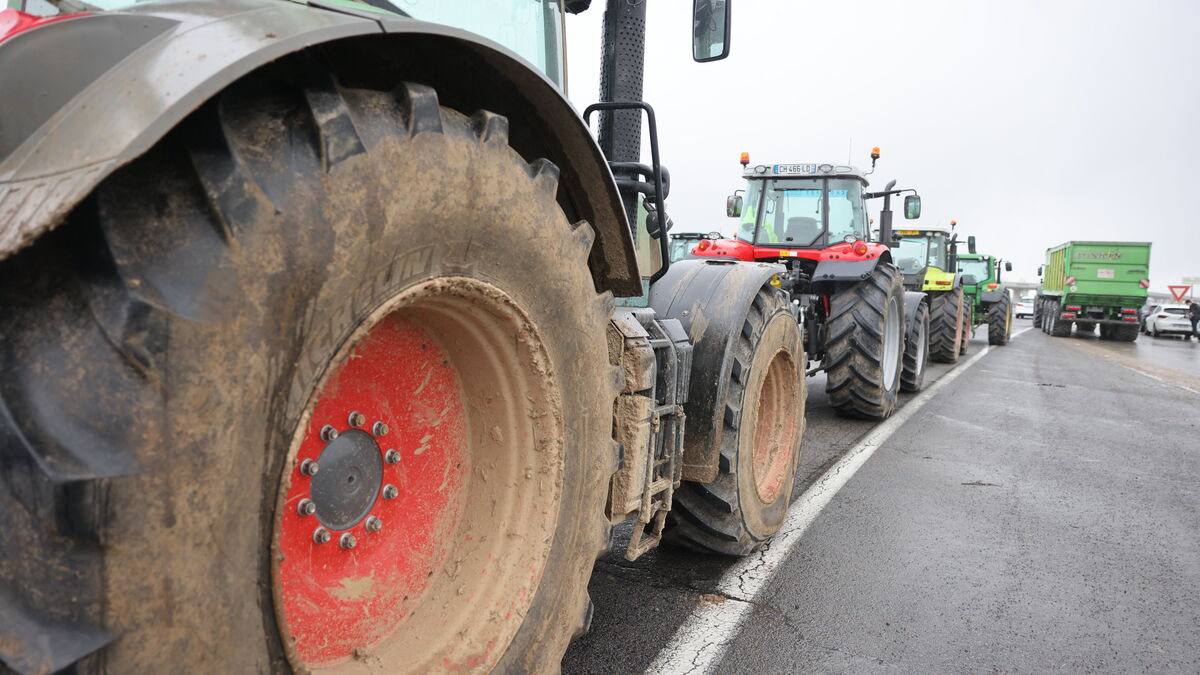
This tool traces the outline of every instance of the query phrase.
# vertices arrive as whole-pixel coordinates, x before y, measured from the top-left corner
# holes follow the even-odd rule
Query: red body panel
[[[0,43],[12,36],[35,27],[49,23],[79,16],[83,14],[72,14],[49,17],[40,17],[10,9],[0,10]]]
[[[881,243],[864,242],[866,246],[866,254],[859,256],[852,251],[857,243],[839,243],[822,249],[808,248],[790,248],[771,246],[757,246],[741,240],[704,240],[691,250],[691,254],[704,257],[727,257],[747,262],[762,261],[772,261],[782,258],[793,258],[817,261],[852,261],[869,260],[879,258],[888,248]],[[707,242],[707,246],[701,246]]]

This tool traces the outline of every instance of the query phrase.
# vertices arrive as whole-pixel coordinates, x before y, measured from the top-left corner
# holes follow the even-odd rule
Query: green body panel
[[[1147,296],[1147,290],[1139,283],[1149,278],[1150,243],[1126,242],[1088,242],[1075,241],[1065,243],[1047,250],[1041,290],[1042,295],[1064,297],[1063,304],[1074,303],[1101,306],[1142,306]],[[1076,282],[1069,286],[1064,282],[1073,276]]]

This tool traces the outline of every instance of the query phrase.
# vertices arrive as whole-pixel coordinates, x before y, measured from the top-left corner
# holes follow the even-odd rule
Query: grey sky
[[[883,155],[872,183],[879,188],[892,178],[921,191],[924,222],[958,220],[960,236],[977,235],[981,250],[1013,260],[1013,278],[1031,281],[1047,247],[1072,239],[1152,241],[1151,289],[1163,292],[1183,276],[1200,276],[1200,236],[1193,192],[1200,180],[1192,154],[1200,151],[1200,2],[1022,1],[1004,3],[896,1],[845,2],[738,0],[734,3],[732,55],[722,62],[695,65],[690,58],[690,1],[658,0],[649,3],[645,98],[658,112],[664,162],[674,179],[668,207],[678,231],[733,231],[733,221],[724,216],[724,196],[740,186],[739,152],[749,151],[753,162],[844,162],[853,137],[852,164],[869,167],[869,148],[880,145]],[[570,98],[580,110],[597,98],[600,23],[605,1],[594,0],[592,10],[567,20]]]

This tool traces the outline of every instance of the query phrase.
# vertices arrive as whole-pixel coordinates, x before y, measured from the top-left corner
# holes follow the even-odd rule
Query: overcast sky
[[[734,231],[734,221],[724,216],[724,196],[741,186],[739,153],[749,151],[753,163],[845,161],[853,138],[852,164],[869,167],[869,148],[880,145],[883,154],[871,185],[881,188],[890,178],[920,190],[924,223],[958,220],[960,239],[976,234],[980,249],[1014,261],[1013,280],[1033,281],[1046,248],[1073,239],[1152,241],[1151,290],[1164,292],[1184,276],[1200,276],[1200,220],[1194,195],[1200,183],[1200,131],[1200,1],[1012,1],[1003,3],[900,1],[735,0],[731,57],[723,61],[698,65],[690,59],[690,1],[655,0],[649,4],[645,99],[657,109],[663,160],[673,175],[668,209],[678,231]],[[569,95],[579,110],[597,99],[601,24],[605,0],[594,0],[591,10],[567,20]]]

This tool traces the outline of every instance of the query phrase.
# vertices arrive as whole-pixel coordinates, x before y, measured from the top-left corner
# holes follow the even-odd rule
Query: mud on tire
[[[5,616],[0,662],[19,671],[54,671],[68,666],[116,672],[165,672],[196,663],[213,672],[276,671],[307,666],[301,647],[284,639],[273,586],[273,531],[279,518],[296,515],[294,503],[277,509],[281,476],[290,474],[289,446],[304,433],[317,385],[372,315],[405,293],[450,300],[462,279],[513,306],[539,368],[531,375],[547,385],[542,404],[514,401],[518,435],[465,422],[469,447],[517,447],[540,437],[555,463],[519,469],[512,480],[556,492],[535,574],[510,591],[529,597],[513,605],[523,619],[490,637],[469,624],[469,638],[419,633],[426,606],[413,599],[410,614],[381,617],[395,632],[338,658],[358,666],[385,658],[392,670],[422,671],[472,659],[472,667],[532,671],[556,669],[569,640],[588,620],[587,579],[610,531],[603,511],[608,480],[616,466],[610,416],[620,380],[606,360],[605,327],[612,310],[612,298],[596,294],[586,263],[594,235],[588,223],[568,223],[555,200],[558,169],[546,161],[528,163],[507,145],[508,120],[482,111],[470,117],[440,106],[432,88],[397,82],[348,89],[309,62],[285,59],[230,88],[191,117],[150,152],[112,176],[56,231],[2,264],[5,285],[0,292],[0,395],[0,509],[7,517],[0,539],[0,616]],[[444,549],[464,552],[460,562],[432,557],[429,577],[469,579],[477,560],[447,520]],[[482,384],[460,381],[471,405],[492,405]],[[423,640],[420,656],[390,654],[388,645]],[[448,367],[458,366],[455,345],[444,342]],[[400,445],[408,462],[420,462],[412,447]],[[514,524],[500,517],[498,539]]]
[[[901,272],[890,264],[880,262],[866,280],[840,288],[831,298],[823,365],[826,373],[826,390],[832,407],[840,415],[865,419],[884,419],[894,411],[900,384],[904,346],[903,288]],[[889,345],[889,329],[897,331]]]
[[[683,482],[675,494],[666,539],[673,544],[704,551],[730,555],[747,555],[777,531],[787,514],[803,435],[806,394],[804,369],[805,359],[798,323],[789,308],[787,295],[765,285],[755,296],[734,349],[735,364],[729,380],[728,409],[739,413],[725,414],[717,478],[709,483]]]
[[[963,333],[962,324],[970,321],[965,317],[963,292],[961,288],[952,291],[931,293],[930,324],[930,358],[937,362],[950,363],[956,362],[960,353]]]

